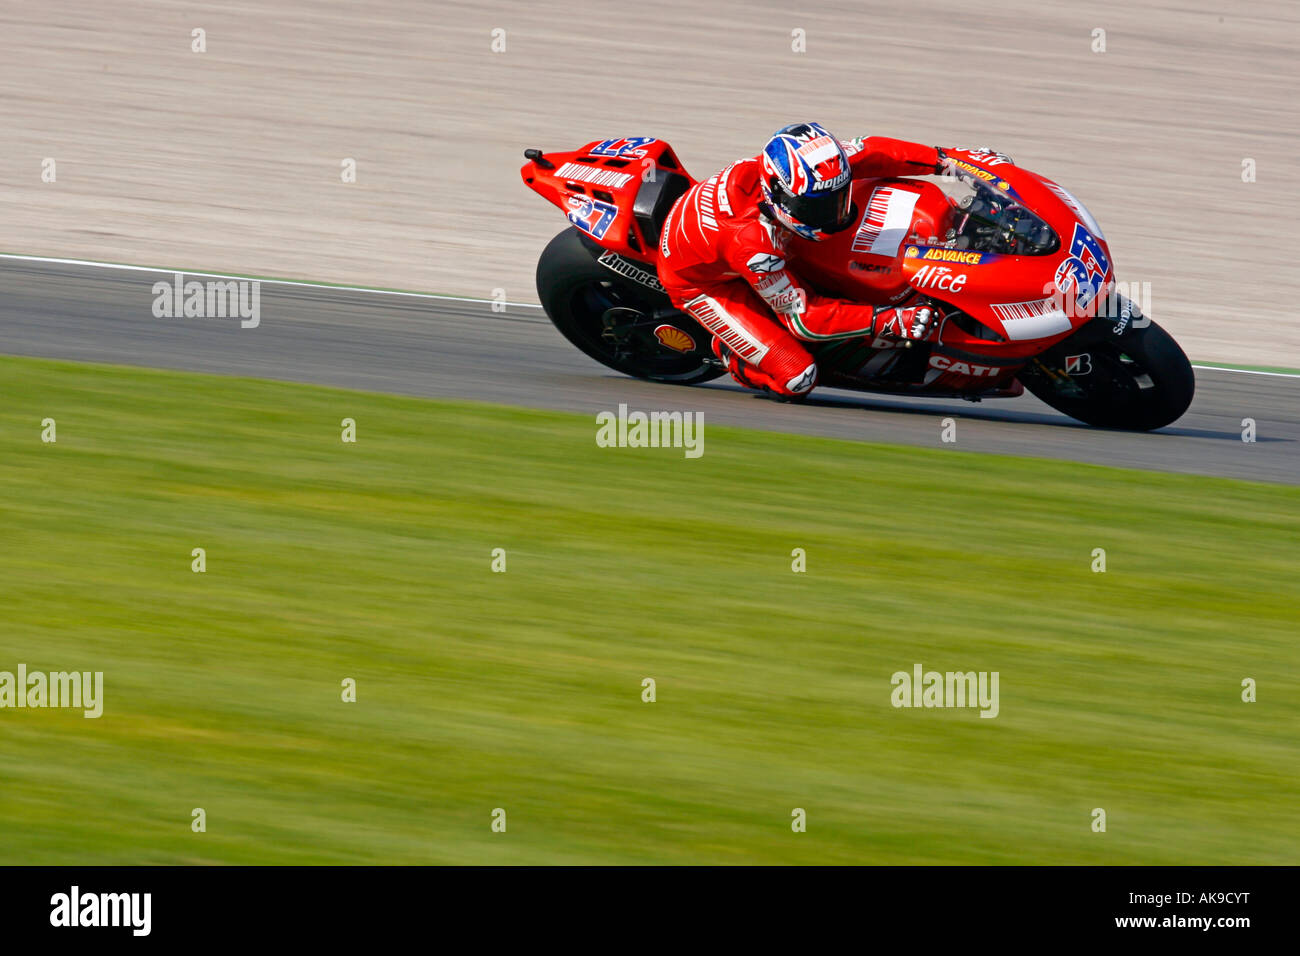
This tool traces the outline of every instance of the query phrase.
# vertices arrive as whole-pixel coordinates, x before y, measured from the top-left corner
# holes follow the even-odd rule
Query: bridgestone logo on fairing
[[[557,173],[557,177],[570,181],[583,182],[613,188],[620,188],[633,178],[633,174],[618,173],[611,170],[595,168],[580,163],[570,162],[561,166]]]
[[[605,251],[597,261],[619,274],[640,284],[659,292],[666,291],[657,276],[611,251]]]

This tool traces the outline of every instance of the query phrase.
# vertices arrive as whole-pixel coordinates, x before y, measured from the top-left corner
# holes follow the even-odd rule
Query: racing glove
[[[872,329],[874,335],[884,335],[911,341],[924,341],[932,335],[936,327],[934,322],[935,310],[926,305],[905,308],[901,307],[882,306],[876,309]]]
[[[955,175],[957,168],[955,161],[948,157],[943,148],[935,147],[939,157],[935,167],[935,175]],[[1014,161],[1007,155],[989,147],[981,146],[967,148],[967,152],[987,154],[1006,164],[1014,165]]]
[[[1015,165],[1013,160],[1005,154],[991,147],[986,146],[968,147],[968,152],[979,154],[989,154],[1002,163],[1011,165]]]
[[[949,158],[941,147],[935,147],[938,159],[935,165],[934,174],[942,176],[954,176],[956,168],[954,161]]]

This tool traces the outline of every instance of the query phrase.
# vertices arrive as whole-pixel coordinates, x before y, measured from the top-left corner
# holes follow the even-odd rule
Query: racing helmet
[[[761,188],[766,203],[776,220],[799,236],[818,242],[848,227],[853,219],[851,196],[851,175],[849,158],[839,140],[818,123],[797,123],[780,128],[767,142],[760,157],[762,164]]]

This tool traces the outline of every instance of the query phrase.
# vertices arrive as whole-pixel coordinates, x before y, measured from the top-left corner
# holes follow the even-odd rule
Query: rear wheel
[[[690,317],[673,308],[667,296],[617,272],[598,261],[604,251],[571,228],[557,235],[542,253],[537,270],[537,289],[545,312],[564,337],[589,356],[611,368],[634,377],[678,384],[692,384],[708,381],[725,373],[714,361],[710,347],[711,336]],[[623,259],[628,264],[652,272],[651,267]]]
[[[1046,404],[1080,421],[1096,426],[1133,430],[1150,430],[1164,427],[1182,416],[1192,401],[1196,382],[1191,364],[1175,340],[1156,323],[1130,328],[1121,336],[1114,335],[1110,323],[1096,323],[1039,356],[1018,376],[1027,389]]]

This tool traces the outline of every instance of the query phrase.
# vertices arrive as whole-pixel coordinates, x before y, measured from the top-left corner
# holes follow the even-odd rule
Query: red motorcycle
[[[919,292],[939,312],[937,333],[926,343],[867,337],[806,345],[817,357],[820,384],[845,389],[980,400],[1032,393],[1052,407],[1090,425],[1138,430],[1158,429],[1180,418],[1192,400],[1195,384],[1190,362],[1170,335],[1143,315],[1137,304],[1116,291],[1110,250],[1099,226],[1081,202],[1057,184],[989,150],[946,149],[955,171],[939,181],[909,178],[859,180],[853,186],[856,225],[817,243],[792,236],[787,255],[799,274],[821,293],[875,304],[899,302]],[[668,143],[647,136],[595,142],[569,153],[525,150],[524,183],[566,212],[572,226],[552,239],[539,260],[536,286],[549,319],[569,341],[597,361],[631,376],[680,384],[702,383],[724,373],[710,349],[710,333],[669,303],[655,268],[659,231],[673,203],[694,184]]]

